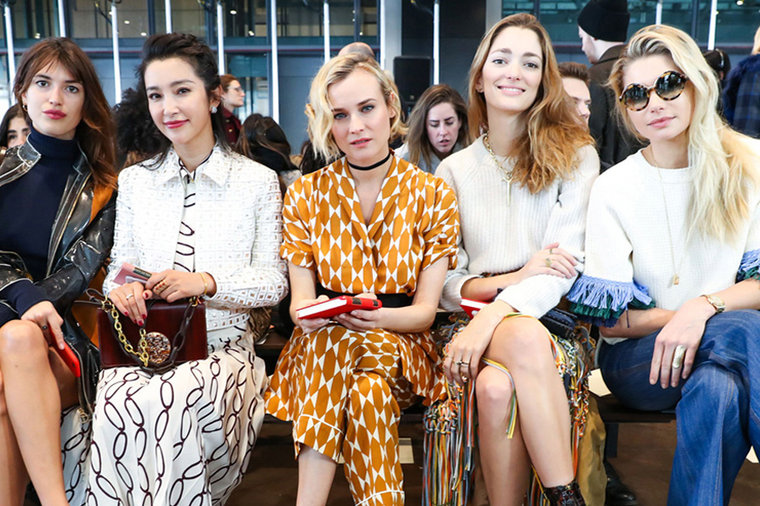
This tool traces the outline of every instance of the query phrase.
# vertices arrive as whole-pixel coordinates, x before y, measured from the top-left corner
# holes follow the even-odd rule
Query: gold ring
[[[551,267],[552,265],[552,260],[547,256],[545,260],[545,263],[546,267]]]
[[[686,350],[686,347],[682,345],[678,345],[675,350],[672,363],[672,369],[680,369],[683,363],[684,358]]]
[[[467,382],[469,379],[470,378],[466,375],[461,375],[462,380],[465,382]]]
[[[549,252],[550,255],[553,254],[553,248],[551,248],[550,247]]]
[[[167,288],[167,286],[163,281],[159,283],[154,287],[153,291],[157,293],[160,293]]]

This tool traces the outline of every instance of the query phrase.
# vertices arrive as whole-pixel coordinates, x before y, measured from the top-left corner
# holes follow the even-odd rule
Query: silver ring
[[[125,298],[127,300],[128,300],[133,297],[133,294],[131,293],[129,294],[127,294]]]
[[[42,331],[44,331],[48,330],[48,325],[43,325],[40,327]]]
[[[460,367],[464,365],[465,366],[469,366],[471,362],[467,361],[460,360],[455,363],[460,366]]]
[[[686,350],[686,347],[682,345],[678,345],[675,350],[672,363],[672,369],[680,369],[683,364],[683,362]]]

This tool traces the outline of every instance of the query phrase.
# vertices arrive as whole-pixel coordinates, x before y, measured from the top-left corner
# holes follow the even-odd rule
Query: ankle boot
[[[582,496],[577,482],[574,479],[572,482],[566,485],[548,488],[543,489],[547,498],[552,506],[585,506],[585,502]]]

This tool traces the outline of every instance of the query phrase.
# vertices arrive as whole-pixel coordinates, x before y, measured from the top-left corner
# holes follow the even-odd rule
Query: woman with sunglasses
[[[448,379],[462,383],[475,377],[481,462],[490,503],[496,505],[521,504],[531,482],[528,504],[583,505],[576,477],[578,439],[583,432],[587,408],[583,354],[576,341],[554,336],[537,320],[553,308],[570,288],[581,266],[586,210],[591,185],[599,170],[599,161],[590,136],[565,93],[547,30],[530,14],[516,14],[502,19],[483,37],[471,66],[469,84],[469,123],[472,135],[481,135],[471,145],[443,160],[436,173],[455,190],[461,211],[462,235],[456,269],[448,272],[442,302],[444,309],[457,310],[463,298],[490,302],[453,338],[443,365]]]
[[[751,444],[760,449],[760,312],[747,310],[760,308],[760,143],[731,130],[717,115],[718,83],[695,42],[685,33],[669,26],[649,26],[636,33],[614,68],[609,82],[619,97],[619,111],[628,127],[650,145],[599,176],[592,190],[588,215],[585,272],[568,295],[576,312],[599,324],[602,336],[598,359],[606,383],[617,398],[627,406],[643,410],[676,409],[678,437],[670,483],[668,504],[727,504],[735,478]]]

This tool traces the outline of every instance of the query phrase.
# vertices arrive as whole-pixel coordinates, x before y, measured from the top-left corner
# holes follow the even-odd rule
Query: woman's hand
[[[523,280],[536,275],[545,274],[566,278],[571,278],[577,275],[576,266],[577,262],[573,256],[565,250],[558,247],[560,244],[555,242],[549,245],[544,249],[537,251],[531,258],[518,272]]]
[[[324,318],[320,318],[300,319],[295,316],[297,310],[330,299],[325,295],[321,295],[315,299],[304,299],[299,301],[294,311],[291,312],[291,316],[294,324],[301,329],[304,334],[310,333],[330,323],[330,319]]]
[[[52,303],[48,301],[42,301],[29,308],[21,317],[21,319],[35,323],[39,326],[44,336],[50,345],[54,344],[60,349],[64,349],[64,343],[63,334],[61,328],[63,320],[56,310]]]
[[[216,292],[216,285],[212,276],[208,273],[192,272],[184,272],[173,270],[165,270],[154,274],[149,278],[145,285],[145,289],[151,291],[153,296],[159,297],[171,303],[181,299],[195,296],[212,295]]]
[[[117,287],[110,291],[108,297],[120,312],[131,319],[136,324],[142,326],[147,315],[147,310],[145,300],[151,297],[152,293],[148,290],[146,290],[144,285],[139,282],[130,282]]]
[[[650,384],[655,385],[659,377],[661,387],[665,389],[669,386],[677,387],[680,378],[686,380],[690,374],[696,353],[701,341],[707,320],[716,313],[714,307],[703,297],[687,300],[680,309],[678,309],[670,320],[659,333],[655,342],[650,372]],[[682,362],[674,364],[674,356],[678,347],[683,347],[685,351]]]
[[[476,314],[466,327],[459,332],[449,344],[443,366],[446,377],[450,381],[462,384],[475,377],[479,371],[481,358],[491,341],[494,331],[506,314],[514,311],[509,305],[502,301],[495,301],[484,308]]]
[[[380,320],[385,308],[380,308],[372,310],[354,310],[350,312],[337,315],[333,318],[338,323],[351,330],[358,331],[366,331],[382,327]],[[374,293],[362,293],[354,296],[358,298],[376,300],[377,298]]]

